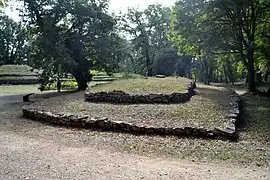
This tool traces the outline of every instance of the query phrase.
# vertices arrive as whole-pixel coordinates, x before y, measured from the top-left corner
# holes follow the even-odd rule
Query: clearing
[[[197,95],[193,97],[190,102],[177,104],[129,104],[123,105],[107,103],[90,103],[84,101],[84,92],[79,92],[77,93],[46,100],[32,105],[34,109],[49,111],[55,113],[71,113],[80,116],[86,115],[90,117],[106,117],[110,120],[117,121],[122,121],[132,123],[141,126],[145,125],[157,127],[203,127],[209,129],[213,129],[213,127],[224,127],[228,121],[229,110],[230,92],[224,88],[220,88],[209,86],[201,85],[197,90]],[[120,90],[125,92],[141,94],[156,93],[170,93],[184,91],[190,81],[190,80],[183,78],[172,78],[160,79],[151,78],[147,79],[118,80],[111,83],[95,86],[89,89],[92,91],[107,91]]]
[[[269,130],[270,124],[269,120],[270,112],[269,98],[262,97],[246,94],[242,97],[245,101],[246,125],[241,131],[239,142],[233,143],[228,141],[170,137],[150,136],[138,136],[127,134],[107,132],[103,132],[56,127],[22,118],[22,107],[25,103],[11,104],[7,102],[0,106],[0,157],[0,179],[68,179],[72,178],[79,179],[184,179],[270,179],[270,137]],[[199,122],[207,120],[212,111],[220,112],[225,107],[227,100],[223,95],[216,92],[227,92],[214,87],[206,91],[206,87],[200,85],[200,93],[192,99],[199,98],[196,104],[191,104],[188,108],[191,112],[184,115],[194,114],[194,107],[196,110],[202,109],[199,114],[195,114]],[[76,93],[52,98],[44,101],[44,106],[48,102],[55,103],[50,105],[51,110],[62,110],[69,106],[82,103],[83,93]],[[120,117],[121,112],[119,107],[117,112],[111,111],[115,115]],[[213,103],[211,109],[203,103]],[[84,110],[93,111],[89,105]],[[101,85],[94,88],[100,88],[105,85]],[[201,108],[196,109],[195,105]],[[155,112],[150,112],[155,116]]]
[[[185,139],[142,136],[136,136],[125,134],[102,132],[96,132],[85,130],[79,130],[55,127],[47,125],[21,118],[21,109],[24,103],[17,104],[7,104],[4,106],[0,106],[0,143],[0,179],[71,179],[115,179],[182,179],[214,179],[246,179],[244,180],[262,179],[266,180],[270,178],[269,167],[269,144],[245,138],[240,143],[232,143],[221,141],[212,141],[193,139]],[[257,165],[261,160],[264,160],[261,168]]]

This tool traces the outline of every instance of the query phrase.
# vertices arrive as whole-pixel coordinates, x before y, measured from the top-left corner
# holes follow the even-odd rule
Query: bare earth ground
[[[67,129],[68,128],[55,127],[25,119],[21,117],[21,109],[24,103],[10,104],[8,102],[21,102],[21,96],[12,97],[6,98],[0,97],[0,179],[94,179],[196,179],[270,179],[270,147],[269,136],[263,132],[258,138],[253,138],[249,132],[241,132],[241,137],[239,143],[233,143],[225,141],[194,139],[152,136],[137,136],[125,134],[102,132],[95,132],[87,130]],[[255,131],[265,132],[269,128],[267,118],[264,118],[265,121],[258,121],[254,114],[259,115],[264,114],[269,117],[265,108],[270,104],[266,99],[258,98],[257,103],[249,104],[254,106],[252,110],[249,114],[248,120],[253,122],[253,125],[261,124]],[[45,96],[35,96],[33,99],[38,100]],[[264,106],[258,108],[257,104],[264,102]],[[212,101],[219,101],[220,100],[213,96]],[[59,99],[65,99],[64,95]],[[53,96],[58,96],[56,92]]]
[[[78,116],[101,117],[106,117],[110,120],[127,122],[142,126],[144,125],[158,127],[184,127],[188,126],[195,127],[202,127],[212,129],[215,127],[224,127],[228,121],[228,116],[229,112],[228,108],[230,99],[229,98],[229,92],[222,88],[204,87],[197,89],[198,94],[192,98],[190,102],[177,104],[135,104],[123,105],[104,103],[90,103],[84,101],[84,92],[80,92],[65,96],[58,97],[33,104],[33,109],[49,111],[56,113],[71,113]],[[107,85],[97,86],[97,88],[107,87],[111,84],[105,84]]]
[[[250,159],[255,161],[262,159],[269,163],[266,157],[269,157],[269,145],[256,142],[243,141],[236,144],[227,142],[185,139],[180,139],[168,137],[132,136],[133,135],[101,132],[94,132],[86,130],[78,130],[49,126],[21,118],[21,108],[23,103],[11,104],[0,105],[0,179],[111,179],[225,179],[270,179],[269,166],[263,167],[259,167],[254,164],[250,164]],[[255,160],[250,157],[245,158],[248,163],[239,163],[242,159],[235,161],[229,157],[223,164],[218,161],[209,161],[211,150],[213,150],[214,145],[217,152],[212,152],[215,159],[219,159],[219,154],[234,157],[233,152],[244,153],[250,154]],[[226,146],[219,147],[221,144]],[[257,147],[252,150],[251,147]]]

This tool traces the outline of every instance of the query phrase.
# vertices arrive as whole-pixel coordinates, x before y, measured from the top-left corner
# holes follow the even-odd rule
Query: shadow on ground
[[[241,96],[243,100],[243,109],[245,113],[245,124],[244,131],[250,135],[250,136],[258,138],[261,140],[265,141],[269,141],[270,137],[270,118],[269,120],[270,114],[270,97],[264,97],[256,95],[250,94],[252,93],[248,93]]]

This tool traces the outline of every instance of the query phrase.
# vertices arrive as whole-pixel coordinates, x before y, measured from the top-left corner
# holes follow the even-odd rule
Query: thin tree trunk
[[[252,46],[251,44],[251,46],[248,50],[248,80],[249,90],[252,92],[256,92],[256,88],[255,75],[254,60],[254,50]]]
[[[146,60],[147,72],[147,76],[152,77],[153,75],[153,70],[150,57],[149,52],[148,50],[145,50],[146,56]]]

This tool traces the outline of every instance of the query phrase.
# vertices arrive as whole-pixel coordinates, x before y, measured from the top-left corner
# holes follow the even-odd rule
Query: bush
[[[76,81],[74,80],[64,80],[63,82],[62,80],[61,86],[61,90],[68,90],[77,89],[78,85]],[[57,90],[57,82],[53,82],[55,83],[49,84],[46,86],[45,85],[44,91],[53,90]]]
[[[109,75],[105,72],[102,72],[94,70],[90,70],[90,74],[93,76],[106,76]]]

